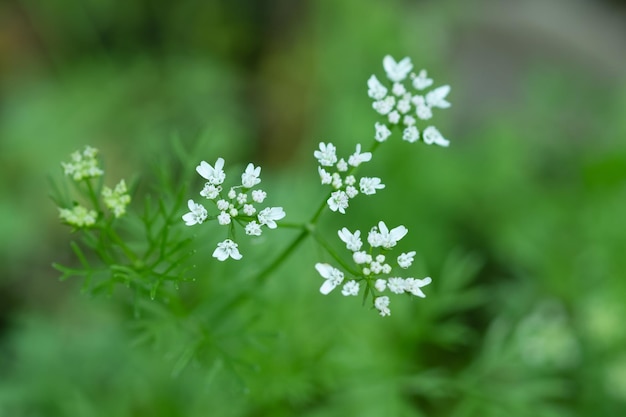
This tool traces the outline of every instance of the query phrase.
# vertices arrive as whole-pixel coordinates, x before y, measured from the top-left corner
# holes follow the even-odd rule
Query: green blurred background
[[[0,416],[622,416],[626,411],[626,216],[626,7],[619,1],[563,0],[527,1],[223,0],[207,1],[8,0],[0,3]],[[437,114],[434,123],[453,144],[448,150],[409,144],[393,138],[381,148],[367,174],[381,176],[388,187],[370,201],[350,207],[350,217],[324,215],[321,226],[331,231],[343,226],[365,230],[379,220],[406,225],[410,232],[400,250],[418,250],[417,272],[433,276],[426,300],[392,299],[392,316],[383,320],[357,300],[319,296],[320,278],[311,266],[325,256],[309,242],[272,277],[255,299],[224,319],[197,308],[181,318],[165,314],[157,305],[149,319],[132,318],[117,297],[91,299],[80,293],[80,282],[59,282],[52,261],[72,264],[69,230],[58,222],[56,209],[48,196],[47,174],[61,177],[60,162],[86,143],[101,149],[110,183],[123,176],[150,185],[152,163],[160,160],[178,170],[222,156],[233,165],[252,161],[263,166],[263,180],[274,204],[284,206],[292,222],[307,219],[323,197],[312,154],[319,141],[333,141],[342,155],[371,140],[376,117],[366,93],[366,79],[373,73],[382,75],[382,56],[411,57],[417,68],[427,68],[437,84],[451,84],[451,110]],[[280,232],[265,245],[246,248],[250,256],[240,264],[216,265],[209,257],[216,239],[203,235],[197,281],[186,285],[210,305],[260,266],[292,232]],[[189,148],[202,139],[207,151],[184,163],[170,160],[172,136]],[[195,336],[183,330],[189,321],[203,327],[213,342],[188,355]]]

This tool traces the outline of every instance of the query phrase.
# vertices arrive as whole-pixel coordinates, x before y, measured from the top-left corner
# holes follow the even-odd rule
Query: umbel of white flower
[[[383,121],[375,123],[375,140],[382,142],[386,141],[391,135],[394,128],[399,128],[402,132],[402,139],[411,143],[418,141],[420,137],[420,131],[417,124],[430,120],[433,116],[433,109],[446,109],[452,105],[446,99],[450,91],[450,85],[445,85],[426,91],[433,84],[433,80],[428,77],[426,70],[422,69],[416,75],[413,71],[413,65],[408,57],[396,62],[393,57],[386,55],[383,60],[383,65],[389,85],[385,86],[374,74],[367,80],[368,95],[373,101],[372,106],[377,113],[383,117]],[[424,143],[448,147],[449,143],[434,126],[430,125],[423,128],[422,139]],[[408,87],[404,84],[408,82]]]
[[[369,162],[372,158],[372,152],[362,152],[362,145],[357,143],[355,152],[346,159],[342,158],[338,159],[335,146],[331,143],[320,142],[319,149],[313,153],[319,164],[318,171],[322,185],[330,185],[334,190],[326,202],[330,210],[344,214],[349,206],[349,201],[360,193],[367,195],[373,195],[379,190],[385,188],[385,186],[378,177],[361,177],[357,182],[357,178],[351,174],[352,170],[365,162]]]
[[[352,232],[345,227],[338,231],[338,236],[345,244],[347,249],[352,252],[352,258],[359,272],[344,284],[345,273],[327,263],[316,263],[315,268],[324,280],[320,290],[322,294],[326,295],[343,283],[342,296],[357,296],[361,287],[365,286],[372,296],[373,305],[378,311],[381,316],[387,316],[391,314],[389,296],[383,294],[387,291],[394,294],[409,294],[421,298],[426,297],[421,288],[431,283],[431,277],[420,279],[391,275],[394,268],[388,260],[387,252],[394,247],[409,231],[402,225],[389,229],[384,222],[380,221],[376,226],[372,227],[368,234],[367,238],[370,248],[362,251],[361,231]],[[416,251],[411,251],[399,254],[396,259],[397,266],[402,269],[408,269],[412,264]]]
[[[285,217],[285,213],[282,207],[266,207],[259,209],[257,205],[262,204],[267,196],[266,192],[260,189],[252,189],[262,182],[260,177],[261,167],[255,167],[253,163],[248,164],[241,176],[241,183],[226,190],[222,187],[227,177],[224,171],[225,160],[219,157],[213,165],[205,161],[201,161],[196,170],[199,175],[206,180],[203,188],[198,194],[206,200],[205,204],[197,202],[192,199],[188,200],[188,212],[181,217],[187,226],[192,226],[203,223],[208,220],[217,220],[218,224],[233,226],[237,224],[242,225],[246,234],[250,236],[261,236],[264,226],[270,229],[278,228],[277,222]],[[216,259],[223,261],[229,258],[240,260],[242,256],[238,249],[238,244],[230,237],[218,244],[213,254]],[[210,214],[204,204],[214,205],[214,214]]]
[[[70,176],[75,181],[81,181],[86,179],[98,177],[103,175],[103,171],[99,166],[97,157],[98,151],[97,149],[89,146],[86,146],[82,153],[78,151],[71,153],[71,162],[62,162],[61,164],[64,170],[65,175]]]

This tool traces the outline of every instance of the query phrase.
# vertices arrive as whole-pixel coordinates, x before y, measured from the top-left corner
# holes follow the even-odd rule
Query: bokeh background
[[[622,2],[581,0],[475,1],[276,0],[244,1],[6,0],[0,6],[0,416],[621,416],[626,410],[626,120],[626,7]],[[310,241],[261,288],[254,300],[225,317],[214,317],[201,308],[174,319],[156,307],[149,319],[134,317],[117,296],[92,298],[80,292],[80,282],[60,282],[51,262],[76,263],[69,250],[70,230],[59,224],[45,176],[61,177],[60,162],[87,143],[100,149],[111,182],[122,176],[149,185],[153,161],[166,161],[174,171],[222,156],[237,165],[252,161],[263,166],[263,180],[275,203],[283,205],[293,221],[306,220],[323,197],[312,152],[319,141],[332,141],[347,155],[357,142],[371,141],[375,116],[366,93],[366,79],[373,73],[382,76],[382,56],[411,57],[417,68],[427,68],[437,84],[451,84],[451,110],[437,114],[435,123],[453,145],[445,150],[391,140],[382,147],[369,174],[381,176],[389,187],[371,201],[350,208],[350,217],[324,216],[321,225],[331,231],[343,226],[365,230],[383,217],[406,225],[410,231],[402,250],[418,249],[417,272],[434,277],[424,300],[393,299],[392,316],[383,320],[357,300],[319,296],[320,279],[311,266],[324,256]],[[246,285],[242,276],[258,268],[290,234],[279,232],[276,242],[253,249],[245,265],[214,265],[209,256],[216,241],[209,236],[199,249],[198,279],[189,286],[210,305],[234,285]],[[190,161],[169,161],[173,136],[190,148],[201,140],[207,147]],[[188,323],[200,323],[213,339],[201,351],[187,349],[196,339],[182,328]]]

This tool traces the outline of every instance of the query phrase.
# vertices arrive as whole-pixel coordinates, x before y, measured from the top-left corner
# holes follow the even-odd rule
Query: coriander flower
[[[387,92],[387,88],[382,85],[375,75],[372,75],[368,80],[368,96],[375,100],[381,100],[386,96]]]
[[[362,162],[366,162],[370,161],[372,157],[372,153],[371,152],[367,152],[361,153],[361,144],[357,144],[355,153],[350,156],[348,160],[348,164],[354,167],[355,167],[359,166]]]
[[[352,233],[345,227],[338,231],[339,238],[346,244],[347,249],[354,252],[359,251],[362,245],[362,242],[360,238],[360,231],[358,230],[354,233]]]
[[[416,77],[413,73],[413,84],[414,88],[418,90],[422,90],[426,88],[431,86],[433,84],[433,80],[427,77],[427,71],[423,69],[422,69]]]
[[[61,220],[72,226],[79,227],[88,227],[94,225],[96,222],[97,216],[97,212],[93,210],[89,210],[83,206],[77,205],[71,209],[59,208],[59,216]]]
[[[268,228],[273,229],[277,228],[276,220],[279,220],[285,217],[286,213],[284,211],[282,207],[269,207],[262,210],[258,213],[258,220],[261,225],[267,225]]]
[[[261,225],[259,224],[255,221],[250,221],[245,227],[245,231],[247,235],[258,236],[260,236],[262,233]]]
[[[435,107],[445,109],[451,106],[449,102],[445,100],[446,97],[450,91],[450,85],[445,85],[437,88],[427,93],[425,100],[427,105],[430,107]]]
[[[400,294],[404,293],[405,288],[404,279],[397,277],[390,277],[387,281],[387,286],[391,292],[395,293],[396,294]]]
[[[413,68],[410,58],[406,57],[401,60],[402,61],[396,62],[390,55],[386,55],[383,60],[383,66],[388,78],[393,82],[399,82],[404,80]]]
[[[219,185],[223,183],[225,179],[225,174],[223,170],[225,160],[221,157],[217,159],[214,167],[209,164],[205,161],[201,161],[200,165],[196,166],[196,171],[211,184],[215,185]]]
[[[372,195],[376,193],[376,190],[385,188],[385,185],[381,183],[381,179],[376,177],[361,177],[359,184],[360,191],[364,194],[368,195]]]
[[[382,247],[385,249],[389,249],[396,245],[398,241],[402,239],[409,231],[402,225],[394,228],[390,231],[384,222],[380,221],[377,228],[375,225],[370,231],[368,235],[368,241],[372,247]]]
[[[360,286],[359,283],[354,280],[351,280],[344,284],[342,291],[342,295],[347,296],[356,296],[358,295]]]
[[[435,144],[440,146],[445,147],[449,146],[449,141],[443,137],[439,131],[433,126],[429,126],[424,130],[422,135],[424,143],[429,144]]]
[[[208,214],[206,209],[200,204],[196,204],[191,198],[188,202],[188,207],[190,212],[182,216],[182,218],[187,226],[191,226],[196,224],[200,224],[206,220]]]
[[[252,198],[254,202],[258,203],[262,203],[266,197],[267,195],[265,191],[261,190],[253,190],[252,193]]]
[[[260,183],[261,179],[259,178],[261,167],[257,167],[255,168],[253,164],[249,163],[246,168],[245,172],[242,175],[242,183],[243,187],[247,188],[251,188]]]
[[[208,199],[212,200],[216,198],[222,190],[222,187],[218,185],[217,186],[208,182],[207,182],[204,187],[203,189],[200,193],[200,195]]]
[[[380,296],[382,297],[377,297],[374,302],[375,308],[380,311],[379,312],[381,316],[388,316],[390,315],[390,311],[389,307],[390,303],[390,300],[388,296]]]
[[[375,140],[379,142],[383,142],[387,140],[387,139],[391,134],[391,132],[387,126],[378,122],[376,122],[375,127]]]
[[[417,128],[413,125],[409,126],[403,130],[403,135],[402,139],[410,143],[412,143],[418,140],[419,138],[419,132]]]
[[[343,214],[345,214],[345,210],[349,205],[349,198],[346,192],[339,190],[339,191],[332,192],[330,198],[326,201],[330,209],[335,212],[338,211]]]
[[[406,269],[412,265],[414,257],[416,253],[415,251],[410,251],[410,252],[399,255],[397,259],[398,264],[401,268]]]
[[[74,181],[80,181],[91,178],[102,176],[104,172],[98,165],[98,161],[96,157],[98,152],[98,150],[89,146],[86,146],[82,153],[78,151],[73,152],[71,155],[71,162],[67,163],[63,162],[61,164],[64,170],[64,175],[71,176]]]
[[[409,278],[405,279],[404,284],[404,290],[412,294],[421,298],[425,298],[426,296],[420,288],[432,283],[432,279],[430,277],[426,277],[422,279]]]
[[[212,256],[216,258],[220,261],[224,261],[230,257],[236,260],[240,260],[242,257],[238,249],[238,245],[230,239],[227,239],[222,242],[218,243],[216,248]]]
[[[126,207],[130,202],[131,198],[127,193],[127,189],[125,181],[123,179],[112,189],[105,186],[102,190],[102,195],[104,203],[106,207],[113,211],[115,217],[118,218],[122,216],[126,211]]]
[[[314,151],[314,155],[322,166],[333,166],[337,161],[336,150],[335,146],[331,143],[327,145],[322,141],[319,145],[320,150]]]
[[[344,276],[343,272],[337,269],[326,263],[316,263],[315,267],[318,272],[325,280],[320,288],[320,292],[324,295],[328,294],[337,286],[343,282]]]
[[[222,211],[217,217],[218,223],[221,225],[227,225],[231,223],[231,215],[228,213],[224,211]]]

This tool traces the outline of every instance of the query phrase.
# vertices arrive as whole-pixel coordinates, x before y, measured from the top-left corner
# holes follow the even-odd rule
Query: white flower
[[[353,175],[349,175],[344,179],[344,183],[348,185],[353,185],[356,183],[356,179]],[[370,156],[371,158],[371,155]]]
[[[357,230],[353,233],[349,231],[346,227],[345,227],[338,231],[339,238],[345,243],[348,250],[355,252],[361,250],[362,242],[360,238],[361,231]]]
[[[97,217],[97,212],[93,210],[89,210],[83,206],[77,205],[71,209],[59,208],[59,217],[68,224],[77,227],[88,227],[94,225],[96,221]]]
[[[409,98],[404,98],[400,100],[399,100],[396,107],[399,112],[403,114],[407,113],[410,109],[411,107],[411,103]]]
[[[224,163],[224,159],[220,157],[217,160],[214,167],[204,161],[201,161],[200,165],[196,167],[196,171],[211,184],[215,185],[219,185],[223,183],[225,179],[225,174],[223,170]]]
[[[219,194],[221,192],[222,188],[221,186],[217,186],[207,182],[204,187],[202,191],[201,190],[200,195],[208,199],[214,200]]]
[[[383,265],[382,266],[382,273],[387,274],[389,274],[390,273],[392,269],[390,265],[389,264],[385,264]]]
[[[432,111],[430,107],[426,105],[419,105],[417,106],[416,107],[416,115],[422,120],[428,120],[432,118]]]
[[[350,156],[348,160],[348,164],[354,167],[358,167],[361,163],[370,161],[372,157],[371,152],[367,152],[361,153],[361,144],[357,144],[355,153]],[[346,184],[348,180],[346,176]]]
[[[398,256],[397,261],[399,266],[404,269],[408,268],[412,265],[416,251],[412,251],[407,253],[402,253],[402,254]]]
[[[405,291],[409,292],[418,297],[425,298],[425,294],[422,292],[421,288],[431,283],[432,279],[429,277],[425,277],[424,279],[419,279],[409,278],[405,279],[404,287],[405,285]]]
[[[406,89],[403,84],[396,82],[395,84],[394,82],[392,89],[392,93],[397,96],[402,96],[406,93]]]
[[[216,258],[220,261],[225,261],[229,257],[239,261],[242,257],[238,249],[238,244],[229,239],[227,239],[222,242],[218,243],[216,248],[212,256]]]
[[[131,198],[127,193],[127,188],[124,180],[123,179],[112,189],[111,188],[104,186],[101,192],[105,206],[113,211],[115,217],[118,218],[122,216],[126,211],[126,207],[130,202]]]
[[[332,180],[332,175],[326,171],[326,170],[321,167],[318,166],[318,170],[322,184],[331,184]]]
[[[343,214],[345,214],[345,210],[349,205],[349,196],[343,191],[339,190],[332,193],[330,197],[327,201],[329,208],[333,211],[338,211]]]
[[[228,212],[231,217],[234,217],[238,216],[239,213],[237,209],[236,208],[231,206],[231,207]]]
[[[104,172],[98,165],[98,161],[96,157],[98,152],[97,149],[87,146],[86,146],[83,152],[76,151],[71,154],[71,162],[67,163],[63,162],[61,164],[64,170],[64,174],[72,177],[74,181],[80,181],[86,179],[102,176]]]
[[[376,275],[381,273],[382,271],[382,266],[379,262],[375,261],[370,263],[370,272]]]
[[[200,224],[206,219],[208,214],[206,209],[200,204],[196,204],[191,198],[188,202],[188,207],[190,212],[182,216],[182,218],[187,226],[191,226],[196,224]]]
[[[386,280],[382,279],[377,279],[374,286],[375,287],[377,291],[382,292],[387,288],[387,284]]]
[[[342,157],[337,163],[336,167],[338,171],[343,172],[347,171],[348,169],[348,165],[344,159]]]
[[[237,191],[233,188],[231,188],[228,193],[227,196],[231,200],[236,198],[237,194]]]
[[[397,277],[392,277],[388,279],[388,287],[390,291],[396,294],[400,294],[404,293],[405,289],[405,284],[404,279]]]
[[[229,202],[223,199],[221,199],[217,201],[216,205],[219,211],[224,211],[228,210],[230,205]]]
[[[391,134],[391,132],[388,127],[384,124],[377,122],[376,121],[375,128],[376,132],[375,133],[375,140],[379,142],[383,142],[386,141]]]
[[[258,220],[261,225],[267,225],[268,228],[273,229],[277,227],[276,221],[281,219],[287,216],[282,207],[269,207],[262,210],[258,213]]]
[[[429,144],[435,144],[440,146],[445,147],[449,146],[449,141],[443,137],[439,131],[433,126],[428,126],[430,127],[425,128],[423,132],[422,136],[424,143]]]
[[[341,284],[344,278],[344,274],[339,270],[326,263],[316,263],[315,267],[318,272],[325,280],[325,281],[320,288],[320,292],[325,295],[331,292],[337,285]]]
[[[401,61],[397,62],[389,55],[386,55],[383,60],[383,66],[388,78],[394,82],[399,82],[405,79],[412,69],[413,65],[408,57],[403,58]]]
[[[371,255],[370,255],[363,251],[358,251],[360,252],[354,252],[353,255],[353,259],[356,264],[362,264],[366,263],[371,262]]]
[[[375,306],[376,309],[379,310],[381,316],[388,316],[390,315],[390,311],[389,307],[390,301],[388,296],[383,296],[381,297],[377,297],[374,302]]]
[[[435,89],[431,91],[427,94],[425,99],[428,106],[440,108],[444,109],[450,107],[450,103],[445,100],[446,97],[450,91],[450,85],[445,85]]]
[[[344,284],[342,291],[342,295],[347,296],[357,296],[359,292],[359,283],[354,280],[351,280]]]
[[[247,194],[243,193],[239,193],[237,196],[237,200],[238,204],[245,204],[247,201]]]
[[[372,247],[378,247],[380,246],[386,249],[389,249],[397,244],[397,242],[403,238],[409,231],[402,225],[396,227],[390,231],[388,229],[386,225],[383,221],[379,221],[378,228],[373,227],[368,236],[368,241]]]
[[[246,168],[244,173],[242,175],[242,185],[246,188],[251,188],[260,183],[261,179],[259,178],[261,167],[256,167],[251,163],[249,163]]]
[[[392,111],[394,106],[395,106],[395,98],[392,96],[387,96],[387,97],[381,100],[376,101],[372,103],[372,107],[381,115],[385,115]]]
[[[337,189],[341,188],[343,186],[343,182],[340,174],[336,172],[332,174],[332,179],[331,183],[334,188]]]
[[[251,204],[244,204],[243,209],[244,214],[251,216],[255,214],[256,212],[256,211],[255,207]]]
[[[419,133],[418,129],[414,126],[410,126],[406,128],[405,128],[403,132],[403,137],[402,139],[410,143],[412,143],[416,142],[419,138]]]
[[[383,263],[385,260],[386,259],[384,255],[382,254],[380,254],[376,256],[375,260],[379,263]]]
[[[400,118],[400,114],[395,109],[388,114],[388,117],[389,123],[393,124],[397,124],[399,122]]]
[[[418,90],[422,90],[428,87],[433,84],[433,80],[427,77],[427,72],[423,69],[419,72],[418,76],[413,77],[413,84],[414,88]]]
[[[263,202],[267,195],[265,191],[261,190],[253,190],[252,193],[252,200],[258,203],[262,203]]]
[[[256,221],[250,221],[245,227],[245,231],[247,235],[258,236],[262,234],[261,224],[260,226]]]
[[[372,195],[376,193],[376,190],[385,188],[385,185],[381,183],[381,179],[377,177],[362,177],[359,182],[360,191],[364,194],[368,195]]]
[[[226,225],[231,223],[231,215],[228,213],[224,211],[222,211],[217,217],[218,223],[221,225]]]
[[[415,118],[410,115],[405,115],[403,119],[403,124],[406,126],[410,126],[415,125],[416,121]]]
[[[354,198],[357,194],[358,196],[358,191],[354,186],[350,185],[348,186],[347,186],[345,190],[346,194],[349,198]]]
[[[382,85],[375,75],[373,75],[367,80],[368,88],[368,96],[375,100],[381,100],[386,96],[387,92],[387,88]]]
[[[331,143],[327,145],[322,141],[319,145],[319,150],[314,151],[314,157],[319,160],[320,165],[325,166],[333,166],[337,161],[336,150],[335,146]]]

